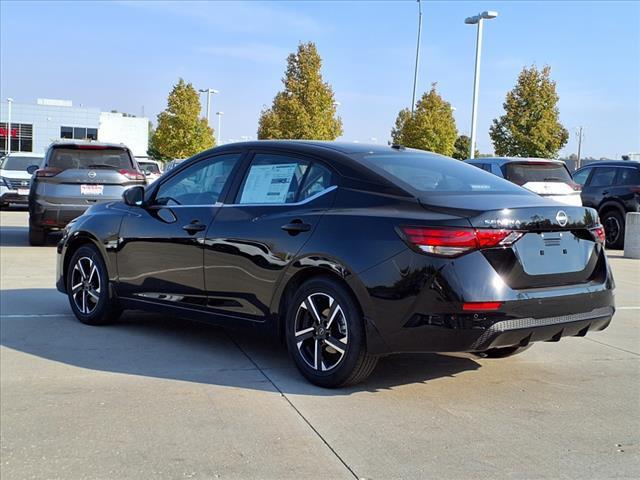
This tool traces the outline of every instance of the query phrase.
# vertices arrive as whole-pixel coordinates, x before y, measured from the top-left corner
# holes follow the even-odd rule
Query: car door
[[[119,295],[141,301],[154,302],[184,307],[202,306],[206,304],[203,270],[203,241],[207,229],[220,209],[219,201],[235,170],[238,166],[241,153],[228,153],[203,159],[180,170],[162,181],[145,206],[133,207],[123,221],[117,258],[119,275],[118,284]]]
[[[310,237],[325,211],[331,206],[335,196],[335,175],[327,165],[313,159],[300,157],[287,153],[253,152],[237,188],[237,193],[229,203],[224,205],[207,232],[205,242],[205,281],[209,308],[220,314],[262,321],[269,312],[269,306],[276,287],[284,271]]]
[[[617,171],[616,167],[612,166],[598,166],[593,167],[593,171],[583,189],[583,202],[585,198],[587,200],[583,205],[598,209],[602,203],[610,198],[612,193],[612,188]]]

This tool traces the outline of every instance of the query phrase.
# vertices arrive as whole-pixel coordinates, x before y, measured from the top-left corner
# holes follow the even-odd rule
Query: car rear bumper
[[[34,211],[30,212],[30,224],[34,226],[46,228],[64,228],[69,222],[82,215],[92,205],[64,205],[46,204],[38,203]]]

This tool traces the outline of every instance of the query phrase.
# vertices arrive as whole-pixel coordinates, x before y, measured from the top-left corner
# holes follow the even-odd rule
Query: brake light
[[[569,184],[574,191],[581,192],[582,188],[582,185],[579,184],[574,182],[570,182]]]
[[[512,244],[522,236],[521,232],[503,229],[497,230],[491,229],[458,228],[442,227],[400,227],[404,237],[409,244],[425,253],[448,257],[453,257],[473,250],[498,246],[507,246]]]
[[[602,225],[598,225],[597,227],[590,229],[590,231],[597,243],[604,244],[606,240],[606,236],[605,231]]]
[[[44,167],[46,168],[39,169],[35,171],[35,176],[41,178],[46,178],[53,177],[62,172],[62,170],[58,168],[52,167]]]
[[[104,150],[112,148],[107,146],[101,145],[90,145],[80,144],[75,146],[76,149],[97,150]]]
[[[146,180],[146,177],[140,172],[136,170],[132,170],[122,169],[118,171],[120,172],[119,173],[127,178],[127,179],[132,180]]]
[[[493,311],[499,309],[503,302],[465,302],[462,307],[463,311]]]

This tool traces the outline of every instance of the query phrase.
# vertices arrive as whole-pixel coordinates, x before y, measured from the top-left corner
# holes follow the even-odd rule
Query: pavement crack
[[[585,340],[588,340],[592,342],[618,350],[627,353],[637,356],[640,356],[640,353],[635,352],[622,348],[618,347],[599,341],[592,338],[585,338]]]
[[[255,367],[278,392],[281,396],[297,414],[301,418],[332,453],[338,460],[350,473],[355,479],[360,479],[355,472],[322,435],[294,404],[287,396],[257,363],[228,332],[224,330],[230,340]]]

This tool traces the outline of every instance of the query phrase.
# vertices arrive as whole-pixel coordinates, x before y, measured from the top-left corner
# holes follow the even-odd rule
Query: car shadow
[[[374,392],[412,383],[422,383],[479,368],[480,364],[470,358],[435,354],[394,355],[381,359],[378,366],[369,379],[363,383],[347,388],[331,390],[316,387],[308,383],[295,368],[285,349],[278,341],[167,316],[129,310],[113,325],[94,327],[83,325],[77,321],[66,304],[66,298],[52,289],[23,289],[2,291],[7,305],[0,310],[0,343],[3,347],[67,365],[91,370],[224,386],[228,387],[271,391],[278,390],[285,394],[316,395],[347,395],[362,391]],[[30,298],[43,302],[49,309],[40,308],[40,313],[26,314],[24,306]]]
[[[3,225],[0,231],[0,246],[5,247],[29,247],[28,232],[28,227],[20,226],[5,226]],[[47,236],[47,240],[45,246],[55,246],[61,238],[61,232],[52,232]]]

